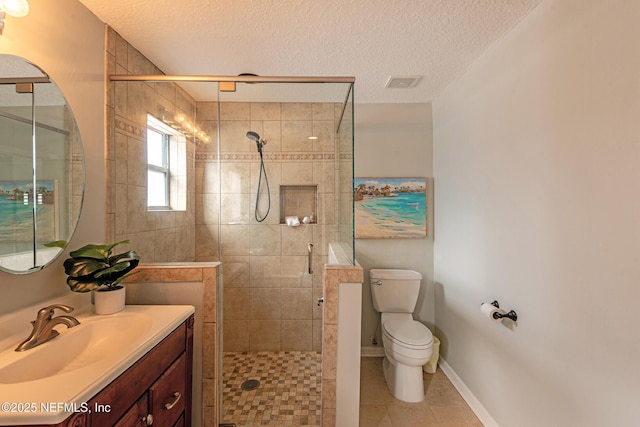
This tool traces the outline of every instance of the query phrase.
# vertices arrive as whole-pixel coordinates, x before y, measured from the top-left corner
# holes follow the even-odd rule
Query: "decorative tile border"
[[[144,141],[145,135],[146,129],[141,128],[140,126],[129,121],[120,117],[122,116],[118,116],[114,118],[116,131],[126,135],[130,137],[134,137]],[[186,153],[187,159],[191,160],[195,158],[195,154],[194,145],[192,141],[188,141]]]
[[[234,152],[228,153],[221,153],[219,156],[218,153],[205,152],[196,154],[196,161],[199,162],[223,161],[240,162],[248,162],[257,161],[260,159],[259,154],[255,153]],[[323,161],[335,160],[335,153],[288,153],[265,153],[263,156],[265,160],[276,161],[312,161],[325,160]]]
[[[132,136],[143,139],[145,131],[138,125],[123,118],[117,115],[114,119],[115,127],[116,131],[127,134],[130,136]]]

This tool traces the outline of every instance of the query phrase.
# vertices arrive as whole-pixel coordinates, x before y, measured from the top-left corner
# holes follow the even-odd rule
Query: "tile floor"
[[[481,423],[439,367],[435,374],[423,374],[426,396],[424,401],[420,403],[405,403],[394,398],[389,391],[384,380],[382,368],[382,358],[361,358],[361,367],[360,427],[429,427],[433,426],[442,427],[482,427]]]
[[[317,352],[291,351],[293,352],[262,352],[224,353],[223,366],[223,421],[236,423],[237,427],[272,426],[319,426],[321,422],[321,353]],[[260,384],[255,390],[242,390],[242,383],[251,379],[259,380]]]
[[[223,421],[236,423],[237,427],[274,426],[318,427],[321,422],[321,374],[321,354],[314,352],[256,352],[252,353],[224,353],[224,382]],[[394,398],[387,388],[382,371],[382,358],[361,358],[360,427],[483,427],[480,422],[439,367],[435,374],[423,374],[426,396],[422,403],[405,403]],[[242,383],[251,379],[259,380],[259,388],[252,390],[242,390]]]

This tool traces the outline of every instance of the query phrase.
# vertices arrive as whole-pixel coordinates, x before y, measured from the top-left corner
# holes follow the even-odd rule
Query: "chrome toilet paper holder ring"
[[[493,313],[493,318],[496,319],[504,318],[508,318],[515,322],[516,320],[517,322],[517,313],[513,310],[512,310],[505,314],[497,312]],[[500,308],[499,304],[497,300],[495,300],[490,304],[497,308]]]

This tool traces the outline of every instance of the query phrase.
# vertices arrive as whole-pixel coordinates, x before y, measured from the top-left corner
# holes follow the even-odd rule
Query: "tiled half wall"
[[[194,394],[193,398],[194,410],[193,415],[194,425],[218,426],[218,382],[221,378],[221,357],[217,340],[221,333],[217,319],[217,285],[222,286],[222,266],[218,263],[171,263],[167,264],[140,264],[136,273],[127,280],[127,304],[186,304],[195,306],[194,351],[194,370],[193,374]]]

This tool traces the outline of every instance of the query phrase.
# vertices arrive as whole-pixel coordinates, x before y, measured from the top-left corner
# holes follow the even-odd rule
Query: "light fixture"
[[[211,142],[211,139],[204,130],[198,128],[188,120],[187,116],[183,113],[174,114],[170,112],[164,107],[160,106],[158,109],[158,116],[163,123],[187,137],[193,137],[197,141],[207,144]]]
[[[11,16],[16,17],[23,17],[27,15],[29,11],[29,5],[27,0],[0,0],[0,10],[2,10]]]
[[[211,142],[210,137],[201,129],[199,129],[187,119],[186,115],[182,113],[177,114],[173,118],[173,120],[169,120],[164,117],[170,114],[165,109],[161,115],[161,116],[166,124],[188,136],[192,136],[203,143],[207,144]],[[166,115],[163,113],[167,113]]]
[[[1,36],[5,23],[5,14],[10,16],[17,17],[23,17],[27,15],[29,11],[29,5],[27,0],[0,0],[0,34]]]

